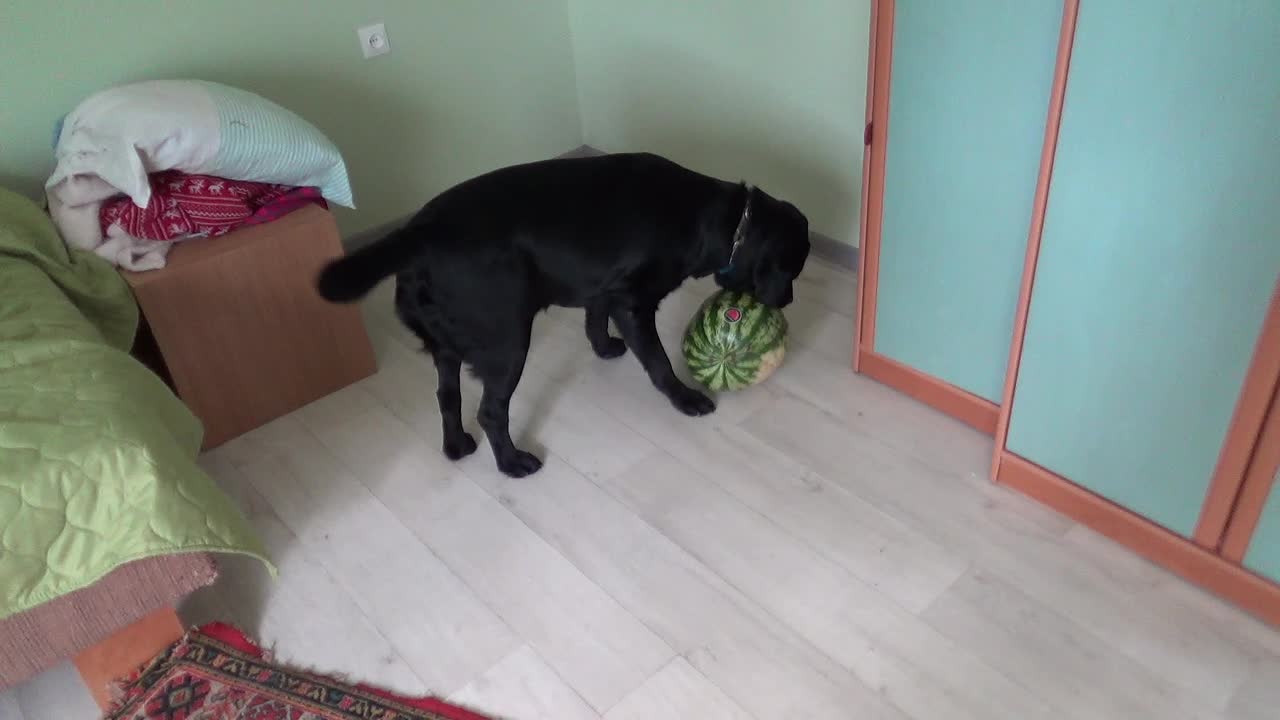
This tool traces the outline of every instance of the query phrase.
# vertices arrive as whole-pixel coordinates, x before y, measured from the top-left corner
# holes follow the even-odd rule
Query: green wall
[[[808,214],[814,230],[853,245],[857,240],[870,0],[812,0],[800,4],[764,0],[568,0],[585,142],[606,151],[651,150],[708,173],[728,178],[749,177],[765,189],[796,203]]]
[[[498,166],[557,155],[582,144],[566,0],[123,0],[95,3],[72,0],[0,0],[0,184],[35,196],[52,167],[51,137],[54,121],[90,93],[110,84],[150,78],[198,77],[227,83],[263,94],[314,122],[340,147],[349,165],[359,210],[338,212],[343,231],[351,233],[403,216],[448,185]],[[391,54],[364,61],[355,35],[356,26],[384,20],[392,47]]]
[[[344,233],[356,232],[408,214],[438,191],[475,174],[507,164],[550,157],[587,143],[608,151],[650,150],[720,177],[746,177],[801,206],[818,232],[856,244],[870,0],[815,0],[792,7],[764,0],[628,1],[613,0],[126,0],[100,4],[76,0],[0,0],[0,183],[35,196],[52,167],[50,140],[54,121],[91,92],[112,84],[150,78],[200,77],[239,86],[269,97],[312,121],[337,143],[347,160],[360,209],[337,212]],[[386,56],[362,60],[354,28],[377,20],[386,22],[393,52]]]

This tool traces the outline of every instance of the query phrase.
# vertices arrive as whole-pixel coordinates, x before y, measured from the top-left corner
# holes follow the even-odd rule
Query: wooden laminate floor
[[[270,645],[285,661],[379,683],[404,693],[434,693],[511,720],[631,720],[665,718],[1000,720],[1061,719],[1258,720],[1280,718],[1280,634],[1087,530],[986,480],[990,440],[849,370],[855,279],[817,260],[810,263],[791,309],[792,345],[786,364],[767,385],[721,399],[718,413],[700,420],[681,417],[650,386],[634,358],[600,361],[587,348],[580,311],[556,310],[538,319],[533,352],[513,408],[513,433],[548,460],[542,473],[516,482],[497,474],[487,447],[456,466],[442,458],[432,363],[392,318],[388,284],[364,304],[382,369],[377,375],[205,455],[202,463],[245,508],[281,568],[277,581],[250,560],[226,559],[220,581],[181,608],[187,622],[230,618]],[[66,664],[0,696],[0,718],[30,720],[92,717],[95,708]],[[660,323],[674,353],[683,324],[712,286],[691,282],[665,304]],[[463,403],[473,416],[479,389],[468,379]]]

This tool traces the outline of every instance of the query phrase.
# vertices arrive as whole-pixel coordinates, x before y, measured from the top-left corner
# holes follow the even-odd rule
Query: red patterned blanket
[[[240,226],[268,222],[310,203],[326,205],[317,187],[298,187],[232,180],[204,175],[191,175],[175,171],[166,171],[149,175],[152,195],[147,208],[139,208],[125,195],[113,197],[102,204],[99,216],[104,238],[113,236],[113,226],[131,237],[149,240],[172,241],[194,236],[217,236],[225,234]]]

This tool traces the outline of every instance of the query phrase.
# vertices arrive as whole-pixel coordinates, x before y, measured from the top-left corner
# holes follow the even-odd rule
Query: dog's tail
[[[401,227],[382,238],[343,257],[334,260],[324,267],[317,280],[317,289],[322,297],[332,302],[349,303],[358,300],[370,291],[379,281],[401,269],[417,254],[419,232]]]

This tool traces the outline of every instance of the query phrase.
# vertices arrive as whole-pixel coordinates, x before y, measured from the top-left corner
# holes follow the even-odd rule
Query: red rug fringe
[[[350,684],[362,690],[417,709],[442,715],[458,720],[490,720],[489,718],[431,697],[422,697],[414,698],[400,695],[379,687],[365,683],[355,682]],[[213,622],[197,628],[197,631],[207,636],[220,641],[244,653],[265,659],[266,652],[247,637],[242,631],[230,624],[219,622]]]
[[[383,688],[365,683],[347,681],[345,684],[412,708],[441,715],[454,720],[492,720],[487,717],[442,701],[432,697],[409,697],[397,694]],[[220,622],[212,622],[194,629],[192,632],[196,632],[229,646],[242,653],[261,659],[265,662],[272,662],[271,653],[258,645],[239,629],[231,624]],[[333,676],[320,673],[310,673],[314,675],[322,675],[336,680]]]

